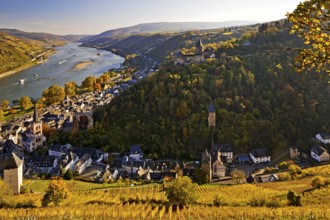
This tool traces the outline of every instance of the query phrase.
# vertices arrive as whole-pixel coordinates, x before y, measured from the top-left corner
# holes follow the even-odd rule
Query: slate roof
[[[255,149],[250,152],[250,154],[251,154],[256,158],[262,157],[266,157],[270,156],[270,154],[267,148],[262,148],[264,149]]]
[[[321,138],[324,139],[330,139],[330,135],[327,133],[320,133]]]
[[[237,156],[237,160],[240,162],[249,162],[250,161],[250,157],[246,154],[241,154]]]
[[[4,154],[0,155],[0,172],[4,172],[2,171],[9,169],[14,169],[19,167],[23,162],[15,153],[7,153],[9,154]]]
[[[143,153],[142,148],[141,150],[141,145],[134,145],[132,146],[131,146],[130,150],[130,154],[135,154],[140,153],[138,154]]]
[[[208,109],[208,112],[211,113],[215,113],[216,112],[215,107],[213,103],[211,103]]]
[[[233,147],[229,144],[216,144],[215,147],[215,149],[220,151],[221,152],[233,152]]]
[[[319,156],[323,154],[323,153],[327,151],[326,149],[320,146],[313,146],[312,148],[311,146],[311,151],[318,155]]]
[[[44,168],[49,167],[53,167],[55,160],[57,160],[57,157],[51,156],[46,156],[42,157],[38,156],[33,156],[29,159],[29,163],[35,165],[35,167]]]

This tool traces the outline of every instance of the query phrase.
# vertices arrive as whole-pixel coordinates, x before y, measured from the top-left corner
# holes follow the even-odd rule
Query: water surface
[[[70,43],[64,46],[56,48],[57,51],[49,57],[48,61],[44,63],[19,72],[14,74],[0,79],[0,101],[4,99],[12,100],[19,99],[23,96],[28,96],[34,98],[40,98],[43,90],[54,84],[62,86],[67,82],[74,81],[79,85],[88,76],[99,76],[104,72],[111,68],[115,68],[120,66],[124,59],[107,51],[91,48],[79,47],[77,43]],[[90,60],[94,62],[85,68],[75,71],[74,66],[78,63]],[[21,79],[26,79],[23,85],[19,83]]]

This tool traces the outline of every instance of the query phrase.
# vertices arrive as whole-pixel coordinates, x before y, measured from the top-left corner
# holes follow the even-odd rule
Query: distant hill
[[[245,25],[249,25],[259,23],[255,21],[226,21],[224,22],[170,22],[150,23],[140,24],[133,26],[106,31],[98,35],[88,37],[81,39],[82,42],[93,41],[102,38],[106,37],[110,37],[122,35],[128,35],[146,33],[151,33],[174,32],[181,32],[191,30],[214,29],[226,27],[240,26]]]
[[[84,35],[63,35],[65,36],[51,34],[47,33],[26,32],[20,30],[14,29],[0,29],[0,32],[3,32],[13,36],[30,40],[33,40],[42,42],[46,44],[61,45],[62,45],[67,42],[74,41],[76,41],[86,36]]]

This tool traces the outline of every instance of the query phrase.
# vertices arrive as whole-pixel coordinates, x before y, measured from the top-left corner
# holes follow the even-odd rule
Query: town
[[[205,147],[205,152],[201,152],[201,161],[184,161],[164,158],[160,160],[154,160],[144,157],[142,144],[131,145],[129,151],[124,153],[104,152],[91,146],[87,147],[53,144],[45,146],[46,139],[42,129],[44,124],[51,128],[73,132],[91,128],[94,122],[92,112],[98,107],[111,102],[112,98],[137,81],[133,81],[120,84],[111,88],[104,86],[105,90],[87,93],[70,98],[67,96],[61,103],[52,105],[40,110],[35,107],[32,115],[19,118],[1,127],[0,158],[0,172],[5,182],[19,195],[24,178],[33,179],[43,179],[52,177],[70,175],[78,180],[105,183],[114,182],[119,179],[128,179],[136,181],[160,181],[165,178],[173,179],[183,175],[195,178],[198,171],[205,175],[201,178],[206,182],[233,183],[231,173],[236,170],[244,171],[239,182],[264,182],[280,180],[276,173],[280,170],[276,164],[281,162],[278,157],[275,164],[271,159],[271,153],[267,148],[255,149],[245,154],[234,154],[234,148],[229,144],[217,144],[212,142],[212,146]],[[330,136],[326,133],[318,133],[315,138],[315,145],[311,147],[309,152],[300,151],[298,148],[292,147],[284,154],[284,158],[289,155],[294,162],[303,168],[329,162],[329,153],[321,146],[330,144]],[[209,129],[216,127],[216,111],[214,105],[210,104],[208,111],[208,125]],[[268,172],[273,165],[275,168]],[[44,153],[40,155],[40,148]]]

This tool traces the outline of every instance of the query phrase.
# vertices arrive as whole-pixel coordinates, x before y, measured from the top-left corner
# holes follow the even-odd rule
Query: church
[[[42,129],[42,121],[40,120],[36,106],[35,106],[34,110],[33,119],[28,128],[27,131],[22,134],[22,138],[21,142],[24,150],[25,151],[29,153],[33,152],[38,149],[42,147],[45,140]]]
[[[202,39],[199,39],[196,44],[196,48],[195,53],[184,53],[180,50],[177,52],[176,57],[176,63],[181,64],[200,63],[205,61],[205,48],[201,40]]]

